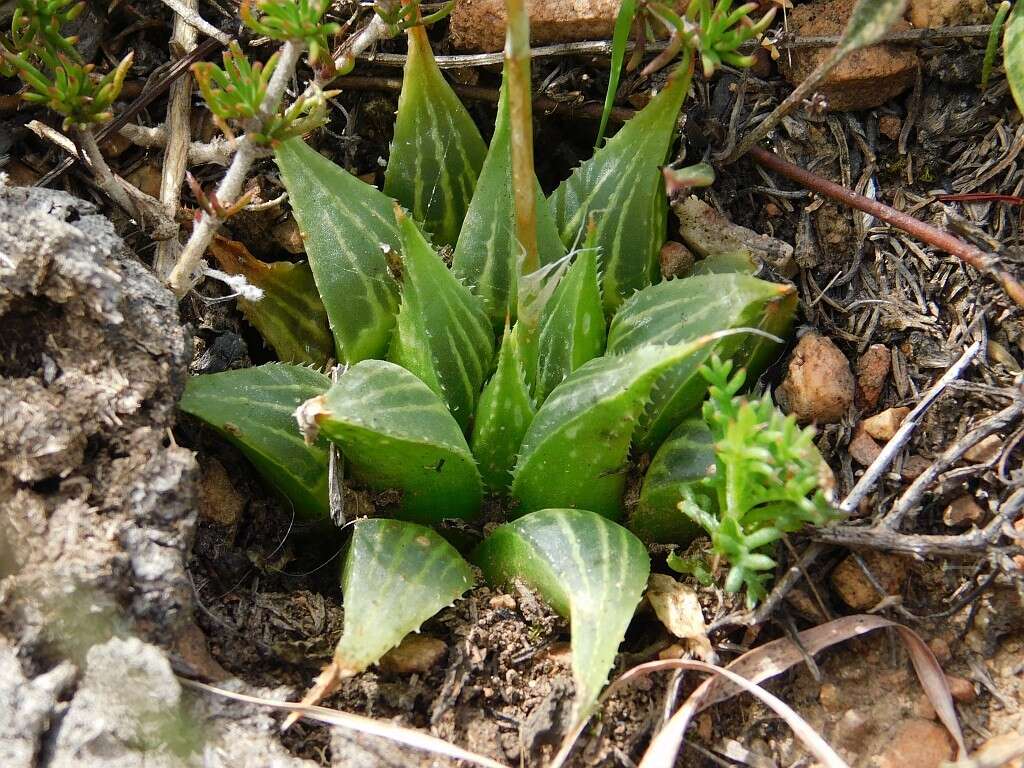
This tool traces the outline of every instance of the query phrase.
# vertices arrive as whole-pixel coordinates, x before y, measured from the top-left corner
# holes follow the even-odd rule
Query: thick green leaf
[[[357,674],[376,662],[407,635],[443,608],[450,605],[474,584],[472,568],[447,541],[430,529],[413,523],[384,519],[364,519],[357,522],[342,570],[342,589],[344,600],[344,630],[335,650],[334,659],[343,674]]]
[[[485,484],[493,490],[500,491],[507,489],[511,482],[511,473],[523,437],[534,415],[535,408],[527,386],[515,337],[506,326],[501,347],[496,372],[483,390],[477,409],[471,440],[471,446]]]
[[[179,405],[181,410],[207,423],[240,449],[268,483],[292,504],[297,515],[307,519],[323,518],[328,514],[328,460],[326,444],[322,441],[311,445],[304,442],[295,424],[294,411],[305,401],[326,391],[331,382],[327,376],[312,369],[296,365],[274,363],[255,367],[189,378]]]
[[[711,473],[715,464],[714,439],[703,418],[698,416],[684,420],[660,447],[652,460],[644,478],[637,507],[629,512],[628,527],[645,542],[686,544],[701,532],[701,528],[681,511],[678,506],[683,499],[682,487],[692,487]]]
[[[470,286],[482,302],[495,330],[502,328],[507,316],[515,321],[517,305],[517,278],[519,274],[519,250],[515,237],[515,213],[512,188],[510,130],[507,102],[507,87],[503,85],[494,132],[484,165],[455,249],[452,266],[453,272]],[[565,250],[550,210],[538,184],[536,206],[538,251],[541,264],[551,263],[564,256]]]
[[[554,388],[575,370],[604,351],[606,330],[597,271],[597,247],[586,247],[577,253],[575,262],[564,275],[544,309],[538,340],[538,369],[535,393],[538,401],[542,402]]]
[[[277,262],[268,264],[254,257],[242,243],[216,236],[209,249],[226,273],[244,275],[249,283],[263,291],[263,295],[257,302],[240,298],[237,303],[245,318],[253,325],[282,361],[324,366],[332,359],[335,351],[326,311],[321,300],[311,271],[307,263]]]
[[[331,663],[325,667],[301,703],[312,706],[337,689],[341,681],[366,670],[425,621],[460,597],[475,581],[471,568],[452,546],[431,529],[412,523],[386,519],[370,518],[357,521],[341,572],[341,584],[344,597],[344,621],[342,635],[335,649]],[[302,715],[295,711],[284,723],[286,729]]]
[[[702,275],[663,283],[639,292],[623,305],[613,320],[608,334],[608,354],[621,354],[649,344],[676,344],[686,342],[716,331],[734,328],[757,328],[778,336],[788,335],[796,306],[796,292],[792,286],[772,283],[739,273]],[[715,350],[721,357],[734,359],[756,377],[776,352],[779,345],[763,336],[736,334],[724,338],[680,362],[658,382],[636,438],[638,447],[644,450],[655,449],[684,417],[698,408],[707,390],[707,383],[697,370]]]
[[[575,720],[587,716],[608,678],[616,653],[643,593],[649,574],[650,562],[644,545],[625,529],[591,512],[578,509],[546,509],[526,516],[495,530],[476,551],[474,558],[491,584],[506,584],[514,579],[522,579],[539,592],[557,612],[570,618],[573,672],[576,683]]]
[[[583,365],[553,391],[538,411],[524,438],[514,475],[512,495],[518,502],[518,515],[549,507],[572,507],[591,510],[615,520],[622,514],[621,501],[626,481],[629,449],[632,437],[655,382],[668,370],[712,342],[708,339],[699,339],[690,343],[672,346],[644,345],[627,354],[597,358]]]
[[[761,267],[750,252],[735,251],[712,254],[695,263],[690,276],[717,274],[739,273],[753,275],[759,271]]]
[[[376,490],[397,489],[402,491],[400,517],[418,522],[435,523],[447,518],[470,519],[478,514],[482,496],[480,476],[461,430],[441,400],[419,379],[399,366],[384,361],[368,360],[353,366],[323,395],[305,402],[297,415],[304,434],[314,435],[318,432],[339,446],[347,461],[347,468],[355,482]]]
[[[420,25],[408,29],[409,45],[393,140],[385,176],[384,192],[408,208],[416,220],[424,225],[438,245],[454,245],[459,235],[487,149],[474,122],[437,67],[424,26]]]
[[[666,235],[667,202],[659,167],[664,163],[675,135],[676,121],[689,87],[690,79],[688,71],[677,73],[665,88],[598,151],[558,187],[550,201],[563,241],[568,245],[581,241],[588,218],[593,215],[597,228],[597,243],[601,249],[602,292],[605,311],[610,314],[628,295],[652,283],[658,272],[658,255]]]
[[[392,330],[397,300],[397,286],[388,273],[384,247],[397,248],[400,242],[391,199],[373,187],[356,178],[297,139],[292,139],[277,146],[275,155],[296,219],[299,224],[311,268],[330,321],[340,361],[351,363],[384,356]]]
[[[494,354],[494,340],[492,328],[478,300],[451,272],[435,252],[412,220],[396,209],[402,239],[402,301],[398,316],[396,332],[388,355],[389,359],[411,371],[446,401],[459,424],[465,429],[474,411],[479,392],[491,366]]]
[[[1019,111],[1024,112],[1024,3],[1016,2],[1006,23],[1003,38],[1003,49],[1004,67],[1008,83]]]
[[[887,31],[892,24],[903,16],[908,0],[858,0],[852,11],[834,55],[838,54],[845,55],[857,49],[877,42]]]

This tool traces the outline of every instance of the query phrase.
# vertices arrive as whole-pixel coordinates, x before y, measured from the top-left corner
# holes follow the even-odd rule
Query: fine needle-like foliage
[[[797,531],[805,525],[824,525],[834,514],[822,488],[823,473],[828,471],[813,443],[814,430],[810,427],[801,429],[792,416],[784,416],[766,394],[756,399],[738,395],[746,380],[742,368],[732,375],[733,364],[714,357],[700,371],[710,384],[709,397],[703,407],[703,416],[715,442],[715,471],[698,484],[680,484],[682,499],[678,509],[710,534],[714,552],[726,559],[730,566],[724,589],[733,593],[745,586],[748,607],[752,607],[766,595],[765,582],[776,563],[766,550],[786,533]]]
[[[590,710],[646,583],[650,563],[642,541],[615,522],[626,512],[626,484],[666,435],[673,436],[655,459],[627,523],[650,542],[682,543],[703,526],[732,567],[727,586],[757,598],[769,558],[762,549],[799,524],[824,521],[812,466],[810,436],[774,412],[769,400],[736,400],[743,378],[720,380],[724,362],[701,372],[712,353],[758,370],[768,363],[792,323],[796,291],[743,273],[750,265],[725,258],[697,266],[693,276],[657,285],[656,255],[666,236],[666,198],[662,173],[694,66],[745,65],[735,48],[751,36],[750,4],[733,10],[727,0],[705,14],[706,0],[692,0],[684,23],[667,4],[643,3],[644,23],[660,19],[675,36],[660,64],[682,59],[651,102],[545,200],[534,176],[527,11],[523,0],[510,0],[504,84],[492,141],[488,149],[436,64],[414,3],[384,10],[388,27],[409,32],[409,53],[384,193],[349,173],[293,135],[298,118],[284,121],[279,134],[267,135],[306,247],[309,266],[256,265],[249,255],[228,249],[220,258],[226,271],[244,273],[264,297],[241,308],[281,358],[343,364],[329,376],[300,366],[272,365],[191,380],[181,406],[238,444],[260,472],[304,515],[327,517],[328,440],[345,464],[345,482],[370,492],[382,519],[358,521],[344,568],[345,630],[336,655],[305,700],[316,701],[346,676],[361,671],[472,583],[455,551],[426,527],[452,518],[474,521],[486,506],[491,515],[517,517],[480,544],[476,559],[492,582],[523,578],[571,620],[578,717]],[[224,70],[201,68],[205,94],[227,123],[248,123],[277,62],[251,66],[229,51]],[[262,0],[246,23],[323,47],[309,21],[323,12],[314,0]],[[710,184],[707,166],[672,172],[676,184]],[[700,434],[689,420],[707,394],[706,376],[714,386]],[[441,256],[455,243],[452,268]],[[782,490],[768,490],[768,468]],[[721,499],[714,483],[729,481]]]

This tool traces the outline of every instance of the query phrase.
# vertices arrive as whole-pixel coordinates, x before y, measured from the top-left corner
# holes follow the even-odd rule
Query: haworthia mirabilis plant
[[[473,413],[481,386],[490,372],[494,353],[494,339],[491,326],[478,300],[448,269],[412,220],[396,207],[401,237],[402,275],[402,299],[395,332],[388,358],[416,375],[447,403],[456,420],[465,429]]]
[[[597,358],[585,364],[554,389],[539,409],[525,435],[515,470],[511,492],[521,514],[548,507],[572,507],[587,509],[615,520],[622,514],[621,501],[626,481],[630,444],[644,406],[655,383],[667,370],[694,355],[717,338],[711,335],[680,346],[647,345],[624,355]]]
[[[596,242],[601,248],[602,295],[606,313],[611,313],[623,300],[655,279],[658,268],[658,254],[666,235],[667,204],[660,168],[665,162],[675,135],[675,124],[690,85],[691,66],[676,72],[665,88],[612,138],[558,187],[549,200],[563,240],[568,246],[582,241],[589,217],[593,217],[597,227]]]
[[[278,262],[266,263],[252,256],[242,243],[217,236],[210,246],[210,250],[226,273],[244,275],[248,282],[263,292],[262,297],[255,301],[238,298],[238,307],[246,318],[274,350],[281,361],[325,366],[334,356],[335,348],[326,311],[319,296],[312,273],[307,263]]]
[[[576,683],[575,721],[587,715],[608,678],[616,653],[643,593],[649,575],[650,563],[645,546],[626,529],[592,512],[578,509],[544,509],[498,528],[478,548],[473,557],[491,584],[502,585],[519,578],[537,590],[557,612],[570,620],[573,672]]]
[[[389,274],[384,249],[399,247],[399,236],[394,214],[394,202],[380,191],[348,173],[296,138],[282,143],[274,151],[295,217],[298,222],[316,284],[328,314],[340,362],[354,363],[367,358],[384,357],[393,327],[398,295],[396,283]]]
[[[481,301],[496,331],[502,327],[507,317],[516,318],[520,249],[515,237],[515,213],[512,183],[509,115],[507,105],[507,87],[503,84],[493,137],[455,249],[452,265],[453,272],[470,286]],[[536,201],[537,239],[540,263],[544,265],[559,260],[565,253],[555,222],[538,184]]]
[[[425,29],[421,24],[408,30],[409,45],[392,144],[385,176],[384,193],[394,198],[410,210],[414,218],[426,228],[437,245],[454,245],[470,204],[487,149],[474,122],[441,73],[433,56]]]
[[[511,482],[511,473],[523,437],[534,415],[535,407],[529,392],[515,335],[506,327],[503,337],[496,371],[485,387],[478,404],[470,444],[485,484],[493,490],[500,491],[507,489]]]
[[[352,367],[324,394],[304,403],[297,414],[300,427],[307,436],[319,434],[336,443],[347,460],[347,469],[355,482],[375,490],[399,489],[402,493],[399,516],[415,522],[436,523],[447,518],[473,519],[479,512],[482,490],[480,476],[462,431],[441,400],[418,378],[401,367],[385,361],[367,360]]]
[[[608,354],[617,355],[651,344],[680,344],[726,328],[756,328],[777,336],[787,336],[796,308],[796,290],[790,285],[772,283],[739,273],[720,273],[668,281],[639,292],[621,306],[614,318],[608,333]],[[778,347],[777,343],[761,335],[734,334],[706,347],[672,367],[658,383],[652,394],[652,401],[645,410],[636,439],[638,447],[643,450],[656,448],[680,421],[699,407],[707,390],[707,382],[698,372],[700,366],[716,351],[720,356],[735,359],[739,365],[747,367],[751,377],[757,376]]]
[[[304,442],[296,427],[293,415],[297,407],[310,398],[320,395],[330,387],[330,379],[320,372],[303,366],[272,362],[261,366],[193,377],[189,379],[179,405],[180,409],[206,422],[240,449],[268,483],[292,504],[297,515],[308,520],[326,517],[328,510],[328,468],[326,443],[320,440],[310,445]]]

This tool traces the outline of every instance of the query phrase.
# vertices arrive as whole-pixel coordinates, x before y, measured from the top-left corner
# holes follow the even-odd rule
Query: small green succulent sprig
[[[64,116],[63,130],[105,122],[113,117],[111,107],[118,97],[133,60],[133,53],[126,55],[114,70],[104,75],[94,74],[95,65],[81,63],[62,53],[54,53],[51,49],[43,48],[37,52],[42,68],[33,64],[31,56],[27,53],[13,54],[4,50],[4,57],[29,88],[22,96],[25,100],[44,105]]]
[[[240,18],[246,26],[258,34],[280,41],[301,41],[308,51],[308,57],[311,64],[318,64],[321,54],[330,48],[328,39],[341,32],[341,25],[335,22],[324,22],[323,17],[329,5],[328,0],[256,0],[254,14],[252,0],[243,0],[240,7]]]
[[[399,0],[377,0],[373,5],[374,10],[386,27],[388,35],[393,37],[414,26],[428,25],[441,20],[450,14],[455,5],[455,0],[449,0],[443,3],[434,12],[422,16],[421,3],[417,0],[403,3]]]
[[[200,91],[217,124],[228,137],[235,137],[229,122],[243,123],[255,120],[257,125],[247,134],[256,144],[272,146],[281,141],[307,133],[326,121],[326,102],[335,92],[325,92],[315,85],[282,112],[263,116],[262,111],[270,83],[280,58],[280,52],[274,53],[266,63],[251,63],[236,41],[232,42],[223,55],[223,69],[210,62],[195,63],[192,68]]]
[[[807,524],[824,525],[836,516],[822,489],[822,474],[827,471],[813,443],[814,428],[799,428],[794,417],[781,414],[767,393],[757,399],[738,396],[747,378],[744,368],[733,373],[733,363],[714,357],[699,370],[709,384],[709,397],[703,407],[703,416],[715,439],[715,471],[696,488],[684,488],[680,510],[706,530],[710,536],[715,554],[726,557],[731,567],[725,583],[726,592],[735,593],[745,584],[748,607],[752,607],[766,595],[765,583],[776,563],[765,551],[768,546]]]
[[[64,36],[61,31],[63,24],[74,21],[85,9],[86,3],[73,0],[21,0],[13,11],[11,30],[11,49],[17,51],[26,51],[37,45],[45,45],[55,51],[61,52],[77,61],[81,60],[80,55],[75,47],[77,36]]]
[[[85,8],[84,2],[74,3],[70,0],[20,0],[12,18],[10,38],[0,44],[0,76],[18,76],[28,87],[22,96],[25,100],[44,105],[64,116],[64,129],[105,122],[112,117],[111,107],[118,97],[133,60],[131,52],[125,56],[114,70],[102,75],[95,72],[95,65],[85,63],[75,47],[76,37],[62,35],[62,25],[76,19]]]
[[[653,62],[653,66],[672,57],[681,50],[688,49],[696,50],[700,56],[705,77],[711,77],[723,63],[742,68],[749,67],[753,62],[753,56],[739,54],[739,49],[744,43],[761,35],[771,24],[775,16],[775,8],[770,9],[755,23],[749,15],[758,9],[758,3],[750,2],[733,9],[733,0],[720,0],[713,6],[710,0],[691,0],[684,15],[680,17],[670,5],[656,0],[650,0],[645,4],[649,13],[663,24],[671,35],[667,50]]]

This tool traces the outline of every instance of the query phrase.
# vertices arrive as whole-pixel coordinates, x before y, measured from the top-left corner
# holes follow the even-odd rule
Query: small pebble
[[[871,437],[881,441],[886,442],[894,436],[910,411],[908,407],[897,407],[888,409],[866,419],[862,422],[864,429]]]
[[[950,527],[957,527],[974,523],[980,520],[985,512],[970,495],[965,495],[956,499],[947,506],[943,513],[943,522]]]
[[[880,455],[882,448],[872,438],[861,423],[856,429],[852,438],[848,446],[848,453],[857,463],[863,466],[868,466]]]
[[[986,437],[973,446],[965,452],[964,457],[969,463],[988,463],[996,459],[1001,451],[1003,446],[1003,438],[997,434],[993,434]]]
[[[949,737],[945,729],[933,721],[922,719],[910,719],[898,726],[890,742],[877,760],[877,768],[936,768],[953,757],[953,748]]]
[[[840,421],[847,413],[854,400],[855,382],[849,363],[844,355],[829,338],[813,332],[801,337],[789,359],[786,375],[782,383],[776,391],[776,400],[784,411],[794,415],[800,423],[832,423]]]
[[[952,696],[957,702],[964,703],[969,703],[974,701],[977,696],[973,683],[965,678],[954,675],[946,674],[946,680]]]
[[[447,646],[445,642],[437,638],[411,633],[404,638],[400,645],[388,652],[380,661],[381,668],[389,672],[400,674],[422,673],[431,669],[441,662],[447,652]]]

